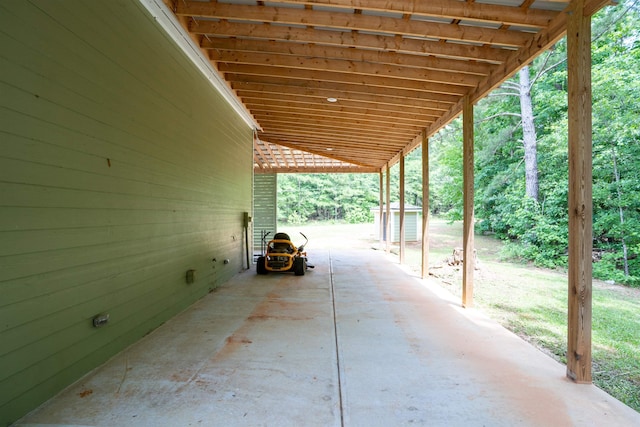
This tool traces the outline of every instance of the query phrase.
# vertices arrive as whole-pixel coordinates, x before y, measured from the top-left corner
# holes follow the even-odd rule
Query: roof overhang
[[[474,104],[562,37],[566,33],[567,17],[573,8],[570,0],[496,0],[482,1],[434,0],[418,2],[411,0],[290,0],[266,1],[244,0],[142,0],[147,3],[165,4],[174,14],[163,12],[171,25],[182,30],[182,44],[192,51],[189,56],[215,76],[210,77],[249,124],[256,129],[254,162],[256,172],[374,172],[382,170],[412,150],[460,114],[466,97]],[[605,0],[587,1],[586,14],[591,15],[611,1]]]

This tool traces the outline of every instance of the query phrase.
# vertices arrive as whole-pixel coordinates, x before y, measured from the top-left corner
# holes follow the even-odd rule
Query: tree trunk
[[[623,252],[624,272],[625,276],[629,277],[628,253],[626,244],[625,240],[624,223],[624,212],[622,204],[622,192],[620,182],[620,175],[618,171],[617,164],[617,160],[615,148],[612,151],[613,164],[614,170],[614,177],[616,184],[618,200],[618,206],[620,219],[621,229],[621,241]]]
[[[529,66],[524,66],[519,73],[519,84],[521,113],[523,132],[524,155],[525,167],[526,189],[526,196],[538,201],[538,190],[539,186],[538,181],[537,156],[537,139],[534,122],[533,110],[530,89]]]

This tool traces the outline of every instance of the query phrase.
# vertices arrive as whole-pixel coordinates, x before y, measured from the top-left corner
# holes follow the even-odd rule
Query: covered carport
[[[567,375],[578,383],[591,382],[591,64],[591,16],[610,1],[559,1],[511,0],[496,2],[458,1],[410,2],[332,0],[322,1],[288,0],[279,2],[227,1],[165,1],[197,47],[223,77],[254,118],[256,125],[255,173],[305,172],[375,171],[380,174],[380,217],[384,197],[390,207],[390,167],[400,163],[400,260],[404,259],[404,156],[417,146],[423,145],[423,200],[428,201],[428,138],[462,113],[463,122],[464,172],[463,306],[473,305],[474,167],[473,104],[566,34],[568,46],[569,138],[569,297]],[[339,162],[334,167],[319,167],[294,154],[297,150]],[[428,248],[428,204],[423,215],[423,248]],[[428,252],[424,250],[423,277],[427,277]],[[284,155],[279,147],[286,147],[291,155]]]
[[[462,113],[464,126],[465,190],[464,252],[473,251],[473,104],[566,33],[569,53],[569,297],[567,376],[578,383],[591,382],[591,230],[590,17],[608,1],[391,1],[219,1],[156,0],[95,2],[33,1],[0,3],[2,142],[2,251],[0,319],[1,422],[11,422],[218,287],[235,278],[248,262],[253,173],[354,171],[380,174],[381,192],[389,200],[389,168],[399,162],[402,190],[404,156],[422,143],[424,156],[424,192],[428,192],[428,138]],[[473,305],[473,264],[464,263],[463,306]]]

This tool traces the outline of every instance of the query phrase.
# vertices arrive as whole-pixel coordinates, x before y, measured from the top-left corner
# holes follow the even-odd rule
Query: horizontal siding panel
[[[95,297],[100,297],[105,294],[136,283],[143,277],[155,272],[173,268],[172,264],[184,259],[184,269],[175,269],[162,274],[172,276],[177,274],[178,283],[182,284],[184,271],[195,267],[200,273],[199,278],[204,275],[217,273],[214,269],[224,269],[234,272],[234,267],[212,263],[213,258],[222,260],[232,248],[212,239],[209,244],[196,244],[176,241],[169,247],[156,246],[139,253],[119,253],[117,249],[111,253],[119,255],[92,263],[82,263],[60,270],[37,274],[3,283],[3,305],[1,313],[4,318],[0,331],[14,326],[20,322],[21,316],[14,318],[9,313],[20,313],[22,309],[21,302],[28,301],[32,304],[42,304],[38,312],[40,316],[45,316],[50,312],[56,312],[56,306],[51,303],[56,294],[62,292],[78,292],[77,287],[87,287],[84,291]],[[113,270],[115,264],[118,270]],[[78,302],[75,298],[73,304]]]
[[[166,236],[189,235],[200,234],[206,238],[206,233],[215,232],[215,224],[209,216],[208,221],[203,218],[199,220],[178,222],[174,221],[167,223],[140,223],[131,225],[118,223],[96,227],[43,229],[39,230],[13,231],[0,232],[0,237],[5,243],[4,247],[0,247],[0,257],[10,255],[17,255],[61,249],[70,249],[90,246],[158,238]],[[200,240],[199,236],[194,240]]]
[[[197,223],[211,221],[209,208],[194,210],[189,209],[173,210],[143,210],[119,209],[51,207],[45,209],[38,207],[4,206],[0,211],[0,231],[34,230],[47,229],[67,229],[91,227],[105,227],[114,225],[165,224],[193,222]]]
[[[56,338],[60,340],[66,337],[66,345],[58,347],[59,341],[54,342],[59,351],[51,353],[51,348],[47,347],[45,342],[38,343],[38,347],[53,354],[5,379],[0,382],[0,390],[11,390],[12,394],[19,395],[25,393],[31,388],[31,384],[38,386],[49,378],[47,374],[71,367],[75,363],[89,356],[106,341],[112,341],[137,331],[143,335],[153,328],[148,326],[141,331],[138,322],[131,322],[133,316],[127,316],[122,313],[131,313],[138,309],[137,317],[147,318],[162,317],[162,313],[169,309],[179,297],[179,293],[170,291],[166,287],[150,292],[125,304],[119,309],[112,310],[111,314],[113,321],[103,328],[95,329],[88,326],[89,322],[79,323]],[[80,338],[73,342],[74,337]],[[140,305],[142,299],[144,305]]]
[[[147,274],[144,281],[116,290],[112,290],[103,296],[86,301],[82,301],[61,314],[46,316],[51,320],[58,317],[60,322],[56,329],[45,334],[38,332],[32,337],[17,340],[22,346],[0,356],[0,363],[4,366],[14,366],[18,374],[24,370],[43,362],[47,359],[44,355],[65,351],[71,345],[84,345],[84,341],[95,334],[96,329],[91,327],[91,320],[96,314],[105,312],[110,314],[110,320],[108,326],[112,328],[126,328],[140,314],[135,312],[137,307],[160,304],[173,304],[171,298],[184,298],[182,289],[186,286],[183,274],[178,277],[166,278],[166,270],[155,270],[154,275]],[[200,286],[196,284],[188,285],[191,291],[197,288],[199,296],[206,294],[209,289],[206,277],[199,280]],[[158,284],[171,279],[174,286],[166,286],[158,287]],[[5,374],[1,374],[0,381],[4,380]],[[26,332],[27,328],[21,327],[22,331]],[[59,302],[53,297],[53,303]],[[39,307],[33,307],[36,311]]]
[[[55,188],[37,185],[31,185],[15,183],[0,182],[0,206],[16,207],[69,208],[85,209],[96,208],[119,210],[132,208],[138,210],[164,210],[177,211],[195,209],[211,212],[214,207],[224,209],[218,203],[209,199],[206,203],[158,198],[147,196],[124,194],[117,194],[97,192],[90,189],[82,190],[71,188]],[[218,202],[229,206],[229,211],[234,210],[230,203],[237,198],[224,197]]]
[[[161,106],[176,107],[169,102],[161,105],[154,105],[151,100],[137,98],[138,92],[132,92],[140,82],[136,80],[119,82],[112,97],[108,98],[101,96],[89,97],[85,95],[102,89],[93,82],[88,82],[81,94],[67,90],[60,89],[59,85],[51,85],[51,80],[57,83],[61,79],[68,79],[70,84],[75,86],[85,78],[76,75],[75,68],[66,67],[48,76],[41,75],[39,70],[31,72],[42,82],[38,84],[21,83],[23,95],[18,101],[12,101],[11,107],[47,121],[62,123],[74,120],[74,127],[90,135],[95,135],[96,126],[102,126],[97,134],[116,141],[131,135],[142,138],[156,150],[171,149],[171,156],[187,167],[189,160],[175,144],[162,145],[167,135],[180,139],[181,124],[188,118],[179,115],[184,110],[178,109],[178,117],[175,110],[152,128],[144,126],[145,119],[154,120],[162,113]],[[216,128],[214,133],[202,133],[196,143],[200,140],[203,145],[223,129]],[[62,109],[49,99],[71,98]],[[117,76],[129,74],[122,69],[106,70],[102,69],[99,74],[110,72]],[[210,103],[208,113],[221,113],[219,103]],[[14,73],[23,80],[30,70],[20,69]],[[3,96],[10,91],[18,91],[18,88],[10,88],[0,86]],[[199,119],[205,120],[211,116],[201,110]],[[110,107],[106,104],[110,98],[118,102]],[[83,57],[81,64],[84,68],[90,62]],[[47,64],[47,71],[51,72],[52,64]],[[45,49],[37,55],[48,55]],[[33,37],[31,32],[27,32],[24,37]],[[123,114],[129,119],[123,123],[122,118]],[[3,67],[3,74],[9,71],[8,67]],[[66,105],[72,105],[75,110],[67,109]],[[94,117],[88,116],[88,112],[94,112]],[[150,140],[150,134],[158,138]],[[94,71],[90,70],[88,74],[95,75]],[[117,132],[121,127],[125,133]],[[127,99],[127,103],[122,103],[122,99]],[[13,75],[12,84],[16,83]],[[60,41],[64,47],[65,41]],[[19,46],[20,51],[25,47]],[[228,125],[223,122],[223,127]],[[218,151],[222,148],[216,147]]]
[[[176,198],[185,198],[185,195],[201,193],[197,199],[210,195],[213,189],[207,179],[207,175],[194,173],[177,166],[172,167],[165,162],[161,163],[151,158],[138,158],[133,163],[128,158],[126,162],[110,157],[101,157],[55,145],[0,132],[2,156],[8,162],[14,161],[20,166],[19,162],[31,162],[44,168],[48,166],[60,168],[72,172],[94,175],[99,179],[112,179],[115,187],[122,181],[125,186],[137,183],[154,183],[173,190]],[[36,182],[34,184],[55,186],[54,183],[44,184]],[[163,167],[173,171],[163,173]],[[4,175],[9,175],[13,171],[7,171]],[[77,184],[91,185],[91,182]],[[117,187],[110,191],[117,193]],[[76,184],[73,188],[82,188]],[[20,121],[13,119],[14,124]],[[13,178],[15,182],[19,177]]]
[[[254,177],[254,230],[253,234],[254,246],[254,252],[258,252],[262,244],[261,238],[263,232],[270,232],[271,238],[275,234],[277,227],[277,220],[276,216],[277,210],[277,174],[256,174]]]
[[[164,198],[202,200],[211,194],[212,186],[205,181],[206,175],[200,175],[189,179],[181,174],[194,175],[179,167],[173,174],[162,173],[160,168],[154,169],[149,159],[139,159],[137,164],[123,162],[107,157],[101,158],[19,137],[5,134],[0,143],[2,153],[10,153],[11,159],[5,154],[0,157],[0,179],[4,181],[56,187],[91,188],[95,191],[143,195],[164,194]],[[62,170],[57,180],[47,182],[46,178],[51,175],[46,167],[54,167]],[[25,170],[23,162],[33,162],[33,167]],[[182,184],[184,187],[176,188],[176,184]],[[219,184],[228,184],[221,180]],[[144,169],[148,165],[152,166]]]
[[[169,118],[183,116],[186,120],[195,107],[183,92],[167,97],[163,88],[169,87],[175,83],[169,70],[179,73],[190,72],[180,62],[181,54],[166,56],[167,52],[159,52],[152,57],[148,45],[138,47],[135,53],[120,49],[123,39],[131,37],[133,43],[139,43],[140,34],[125,32],[117,33],[112,30],[99,35],[108,15],[102,12],[101,25],[94,25],[96,17],[92,17],[86,22],[72,18],[74,11],[79,9],[67,2],[50,1],[36,6],[56,9],[49,12],[31,10],[28,17],[18,16],[19,10],[10,18],[11,11],[2,11],[8,19],[1,29],[7,36],[5,43],[13,63],[25,69],[29,69],[56,83],[56,87],[48,88],[43,85],[39,86],[44,96],[48,91],[65,90],[74,93],[86,102],[98,102],[116,112],[120,109],[122,118],[132,118],[142,114],[153,114],[155,108],[150,112],[135,109],[137,104],[145,102],[152,107],[167,104],[167,110],[156,112]],[[77,107],[84,106],[82,100],[74,99],[77,104],[69,103],[64,108],[82,110]],[[75,33],[82,31],[92,36],[79,43]],[[4,8],[22,9],[21,5],[3,3]],[[157,59],[161,57],[166,58],[159,70]],[[109,93],[109,97],[94,97],[90,95]],[[53,14],[65,23],[51,20]],[[55,46],[56,56],[51,55],[52,46]],[[139,22],[131,24],[140,29]],[[70,12],[63,17],[65,9]],[[84,111],[94,112],[93,108]]]
[[[242,215],[252,207],[252,131],[197,70],[166,37],[138,3],[127,0],[88,2],[81,0],[52,0],[45,2],[3,2],[0,6],[0,267],[0,390],[0,424],[7,424],[180,311],[242,269],[244,250]],[[102,311],[111,314],[110,324],[97,330],[91,326],[91,318]],[[196,283],[185,284],[185,271],[196,268]]]
[[[185,234],[175,234],[163,236],[157,236],[139,240],[131,239],[125,241],[115,242],[108,245],[96,245],[92,248],[84,247],[65,248],[52,251],[48,256],[40,252],[0,257],[0,264],[3,281],[68,268],[75,267],[93,262],[97,260],[119,258],[123,256],[135,256],[147,253],[151,247],[156,251],[163,251],[172,252],[172,248],[179,247],[183,244],[196,241],[205,242],[209,241],[213,244],[219,246],[221,242],[228,241],[231,237],[219,235],[217,239],[208,233],[196,233],[192,232]],[[241,230],[237,229],[236,238],[241,237]],[[3,285],[0,281],[0,291]]]
[[[1,310],[6,319],[0,331],[0,337],[9,337],[8,332],[15,340],[2,347],[1,355],[34,340],[36,336],[65,327],[62,317],[53,325],[45,325],[41,320],[59,314],[74,317],[71,311],[66,311],[95,300],[104,305],[108,299],[126,290],[130,290],[149,277],[162,278],[158,283],[169,281],[173,286],[181,287],[185,284],[184,273],[179,267],[186,265],[199,271],[198,280],[208,281],[207,273],[213,274],[209,259],[197,256],[201,248],[194,249],[178,248],[180,254],[158,260],[155,253],[144,257],[135,257],[135,261],[128,263],[122,260],[123,270],[113,271],[113,262],[105,262],[89,270],[94,275],[102,275],[102,278],[86,282],[74,283],[75,286],[60,286],[56,289],[49,286],[44,286],[34,289],[34,295],[4,306]],[[17,327],[23,327],[30,332],[27,337],[18,337]],[[19,319],[28,314],[30,322],[25,323]],[[44,330],[37,331],[32,324],[37,322]],[[88,314],[95,314],[96,307],[92,306],[88,309]]]
[[[78,149],[84,152],[91,152],[126,162],[132,156],[139,156],[142,150],[146,151],[145,159],[149,157],[167,160],[179,166],[178,171],[190,173],[194,172],[193,167],[199,165],[192,163],[186,152],[176,145],[165,147],[162,142],[168,133],[174,133],[184,127],[184,121],[171,118],[151,129],[143,127],[138,123],[143,117],[139,114],[123,123],[117,111],[106,110],[99,104],[95,105],[100,111],[93,117],[87,115],[86,110],[92,107],[91,103],[82,110],[76,111],[62,108],[57,104],[44,98],[34,89],[24,89],[8,85],[0,80],[0,104],[3,108],[2,128],[5,132],[23,135],[27,125],[26,135],[34,139],[52,142]],[[238,147],[232,144],[221,148],[209,143],[217,137],[226,135],[217,131],[198,135],[191,141],[210,154],[232,154]],[[134,138],[138,147],[121,148],[119,145]],[[220,158],[212,158],[215,166],[225,167],[226,163]],[[56,123],[63,123],[73,122],[73,130]],[[139,109],[150,108],[148,104],[140,104]],[[42,122],[37,127],[28,125],[35,122]],[[69,97],[68,93],[61,93],[60,97]],[[133,157],[135,165],[141,159]],[[209,173],[207,168],[199,172]],[[48,79],[43,84],[52,84]],[[149,120],[157,120],[153,115]],[[8,71],[4,68],[2,76]]]

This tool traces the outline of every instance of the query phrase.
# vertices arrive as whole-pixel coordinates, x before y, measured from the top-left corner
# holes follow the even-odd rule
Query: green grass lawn
[[[567,311],[568,287],[565,273],[500,260],[500,242],[490,237],[476,236],[475,245],[478,253],[479,267],[474,276],[475,282],[474,296],[476,307],[559,361],[566,363]],[[593,374],[595,384],[640,413],[640,289],[636,289],[593,281],[593,326],[592,330]],[[456,295],[460,296],[462,279],[460,268],[450,267],[443,262],[452,252],[453,248],[462,246],[462,224],[450,224],[442,220],[433,219],[430,228],[430,273],[439,278],[443,286]],[[407,264],[418,271],[421,258],[419,244],[408,244],[406,256]]]

